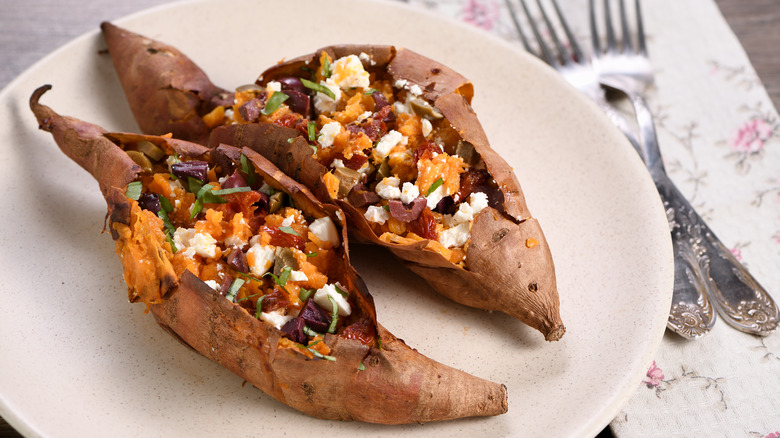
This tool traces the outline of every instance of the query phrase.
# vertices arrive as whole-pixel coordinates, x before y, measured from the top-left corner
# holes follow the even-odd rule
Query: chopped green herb
[[[331,66],[330,61],[326,56],[322,64],[323,77],[326,79],[330,77],[332,73],[331,70]]]
[[[310,146],[315,154],[317,153],[317,147],[314,145],[310,145]]]
[[[366,368],[363,362],[361,362],[358,367],[359,372],[360,371],[364,371]]]
[[[314,337],[321,335],[310,328],[308,326],[304,325],[303,330],[302,328],[303,333],[309,336]]]
[[[159,195],[158,195],[162,210],[163,210],[168,213],[173,212],[173,207],[169,200],[163,195],[161,194]]]
[[[188,188],[190,192],[196,194],[200,191],[203,186],[203,182],[197,179],[190,176],[188,176]]]
[[[136,201],[139,199],[143,189],[141,181],[135,181],[128,184],[125,193],[128,198]]]
[[[307,127],[308,135],[308,139],[311,143],[312,142],[316,141],[316,123],[311,121],[309,121]]]
[[[323,85],[301,78],[301,81],[304,86],[314,91],[323,93],[335,101],[335,95],[331,89]]]
[[[241,287],[245,282],[244,280],[240,279],[235,279],[232,283],[228,290],[226,294],[226,298],[232,302],[234,302],[238,292]]]
[[[285,233],[300,237],[300,236],[294,229],[289,226],[282,226],[278,228],[280,229],[278,230],[285,232]]]
[[[327,355],[323,355],[317,351],[313,349],[306,347],[306,349],[310,351],[314,356],[319,358],[331,361],[335,361],[337,360],[335,357]]]
[[[271,272],[267,272],[262,276],[271,276],[276,284],[284,288],[292,270],[291,266],[285,266],[282,270],[281,274],[277,277],[276,275]]]
[[[240,163],[242,172],[247,175],[248,180],[247,181],[250,186],[254,185],[257,179],[257,175],[255,172],[254,168],[250,163],[246,156],[243,154],[241,154],[240,159]]]
[[[315,74],[314,70],[308,67],[304,66],[303,65],[300,69],[305,72],[309,73],[309,74],[313,81],[314,80],[316,75]]]
[[[342,290],[338,285],[334,285],[335,288],[338,293],[344,297],[347,298],[349,297],[348,293]]]
[[[305,301],[311,297],[311,296],[315,291],[314,289],[310,289],[300,288],[299,297],[300,301]]]
[[[250,187],[236,187],[234,188],[215,190],[211,192],[214,195],[225,195],[235,193],[243,192],[247,192],[251,190]]]
[[[328,296],[328,300],[331,302],[332,306],[332,320],[330,325],[328,329],[328,333],[335,333],[336,327],[338,320],[338,312],[339,308],[338,305],[334,299],[330,296]]]
[[[426,197],[429,196],[436,190],[444,183],[444,181],[440,176],[430,187],[427,192]]]
[[[165,209],[166,208],[160,208],[162,209],[158,211],[157,216],[163,220],[163,223],[165,228],[166,234],[172,235],[175,231],[175,228],[172,223],[171,223],[169,218],[168,213]]]
[[[311,253],[307,253],[306,255],[308,259],[309,258],[316,257],[317,255],[316,251]]]
[[[383,209],[387,211],[391,210],[390,209],[389,205],[385,205],[381,207],[383,208]]]
[[[266,103],[265,107],[261,110],[261,114],[265,115],[269,115],[276,111],[282,104],[285,101],[290,97],[283,92],[279,91],[280,92],[274,92]]]
[[[377,89],[371,88],[364,92],[364,95],[371,95],[378,91]]]
[[[167,242],[169,243],[171,247],[171,250],[174,254],[179,251],[178,250],[170,234],[166,232],[165,234]]]
[[[265,295],[263,295],[257,300],[256,305],[256,309],[255,316],[258,320],[259,319],[261,318],[262,310],[262,304],[265,297]]]
[[[261,283],[264,281],[262,280],[257,278],[241,272],[237,272],[235,273],[249,280]]]
[[[257,293],[259,294],[255,294],[248,296],[247,296],[238,300],[238,302],[244,301],[263,294]]]
[[[288,144],[292,144],[294,142],[295,138],[288,138],[287,141]]]

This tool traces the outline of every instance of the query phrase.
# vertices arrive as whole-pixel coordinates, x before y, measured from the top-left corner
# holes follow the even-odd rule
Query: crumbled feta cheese
[[[217,291],[221,290],[220,289],[220,285],[214,280],[206,280],[205,282],[208,286]]]
[[[412,114],[414,113],[410,106],[407,103],[403,102],[397,101],[393,103],[393,111],[396,115],[401,114]]]
[[[465,244],[469,237],[470,224],[467,222],[445,230],[440,233],[439,241],[445,248],[459,247]]]
[[[489,205],[488,197],[486,193],[480,192],[473,192],[469,198],[469,203],[474,212],[474,216]]]
[[[337,228],[329,217],[325,216],[314,220],[309,226],[309,231],[320,240],[330,242],[334,247],[338,247],[340,244],[340,239]]]
[[[426,118],[422,118],[422,131],[423,137],[428,138],[432,132],[432,126],[431,122],[427,119]]]
[[[391,130],[381,138],[374,149],[374,154],[378,159],[383,160],[395,146],[399,144],[406,145],[408,142],[408,137],[395,130]]]
[[[369,73],[364,70],[362,63],[357,55],[349,55],[336,60],[332,65],[332,77],[335,83],[342,89],[357,88],[366,88],[370,85]]]
[[[226,109],[225,112],[225,118],[228,120],[232,121],[233,124],[237,123],[233,120],[234,118],[234,112],[232,108],[230,109]]]
[[[371,117],[374,114],[370,111],[366,111],[358,116],[357,121],[357,122],[361,122]]]
[[[372,66],[376,65],[376,61],[375,61],[367,54],[368,53],[362,52],[358,55],[360,60]]]
[[[318,113],[329,113],[335,111],[337,102],[341,99],[342,92],[338,85],[334,81],[332,77],[325,81],[321,81],[320,84],[325,86],[333,92],[335,99],[333,99],[321,92],[317,92],[314,98],[314,106]]]
[[[399,199],[401,196],[401,191],[399,188],[400,182],[399,178],[395,177],[386,177],[377,184],[375,190],[378,195],[383,198],[388,200],[393,199]]]
[[[325,124],[321,129],[318,138],[318,142],[323,149],[331,147],[333,145],[336,134],[337,136],[341,131],[341,124],[335,121]]]
[[[297,270],[292,270],[288,279],[290,281],[300,282],[304,282],[308,281],[308,278],[304,272]]]
[[[415,199],[419,196],[419,190],[417,186],[409,182],[405,182],[402,187],[400,199],[405,204],[409,204]]]
[[[289,215],[291,216],[284,217],[286,218],[282,221],[281,226],[288,227],[292,225],[295,221],[295,218],[293,214]]]
[[[395,89],[396,88],[403,89],[408,85],[408,81],[404,79],[397,79],[394,84]]]
[[[181,180],[175,179],[173,179],[168,181],[169,186],[173,196],[175,189],[185,190],[183,186],[180,181]]]
[[[339,159],[334,159],[330,166],[330,167],[334,168],[338,168],[345,167],[343,160]]]
[[[179,199],[175,199],[174,202],[174,206],[176,209],[180,208],[181,205],[181,201]]]
[[[191,258],[196,254],[206,258],[216,258],[217,242],[211,235],[203,233],[199,233],[193,228],[186,229],[181,227],[176,229],[173,236],[174,245],[179,249],[184,251],[184,255]]]
[[[248,251],[246,255],[250,270],[253,275],[259,277],[265,274],[272,267],[274,262],[275,248],[272,246],[263,246],[258,243],[254,243]]]
[[[329,297],[334,300],[338,307],[338,316],[347,316],[351,314],[351,307],[346,298],[337,291],[336,286],[337,286],[343,291],[345,291],[344,287],[338,283],[334,284],[327,284],[316,291],[312,299],[320,306],[325,309],[332,309],[332,305],[329,299]]]
[[[384,208],[376,206],[369,206],[363,217],[370,222],[377,223],[381,225],[385,223],[389,218],[389,214]]]
[[[169,170],[172,174],[171,165],[176,164],[181,162],[181,160],[175,155],[171,155],[167,157],[166,162]]]
[[[426,197],[428,209],[429,207],[432,211],[436,207],[441,200],[447,195],[445,192],[445,186],[446,185],[442,184]]]
[[[284,309],[279,309],[272,312],[261,312],[260,319],[276,327],[277,329],[281,329],[281,327],[295,317],[292,315],[284,315]]]
[[[229,247],[234,246],[241,248],[248,243],[246,240],[240,237],[233,234],[230,234],[224,239],[225,245]],[[249,226],[245,219],[241,218],[240,223],[242,225]],[[233,229],[234,232],[238,231],[237,229]]]
[[[271,81],[266,85],[266,89],[270,91],[277,92],[281,92],[282,90],[282,86],[280,82],[276,81]]]
[[[341,210],[337,210],[336,213],[337,218],[341,221],[345,221],[345,217],[342,211]]]
[[[455,223],[460,223],[469,222],[473,219],[474,215],[474,211],[470,204],[465,202],[459,203],[459,208],[457,212],[453,215],[453,219]]]
[[[422,93],[422,89],[416,84],[414,84],[408,87],[409,94],[410,93],[415,96],[420,96]]]

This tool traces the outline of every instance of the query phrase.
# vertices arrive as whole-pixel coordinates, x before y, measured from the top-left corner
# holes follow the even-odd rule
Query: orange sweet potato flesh
[[[225,101],[232,102],[232,94],[213,84],[202,70],[176,48],[104,22],[101,27],[108,49],[129,104],[137,122],[144,133],[162,135],[171,132],[175,138],[201,143],[207,142],[209,130],[202,117],[216,105]]]
[[[188,346],[232,371],[277,400],[310,415],[325,419],[392,424],[419,423],[473,416],[489,416],[507,412],[506,386],[475,377],[427,358],[398,339],[377,323],[373,301],[364,284],[349,263],[347,233],[337,214],[337,206],[320,204],[307,188],[289,178],[269,161],[250,149],[239,150],[232,148],[231,154],[245,153],[262,177],[273,178],[272,185],[289,193],[306,216],[321,217],[327,214],[341,227],[345,282],[349,291],[355,291],[355,303],[374,325],[381,342],[367,345],[359,341],[328,334],[325,340],[337,361],[310,359],[289,349],[278,347],[281,331],[248,313],[219,294],[189,271],[176,278],[160,261],[157,275],[147,279],[156,292],[141,296],[162,328]],[[112,235],[120,247],[128,244],[128,239],[143,240],[131,216],[139,207],[125,196],[125,188],[140,171],[118,144],[145,139],[165,148],[171,148],[182,156],[207,157],[208,150],[200,146],[165,138],[130,134],[105,133],[100,127],[72,118],[61,116],[38,101],[49,86],[35,90],[29,103],[43,129],[52,133],[59,147],[97,179],[107,201]]]
[[[262,84],[287,75],[301,75],[302,66],[316,71],[321,52],[325,51],[334,59],[351,54],[368,53],[375,63],[365,68],[385,68],[393,80],[403,79],[422,88],[425,99],[438,109],[464,139],[473,145],[503,195],[502,211],[487,207],[473,221],[470,241],[466,248],[465,269],[455,265],[436,252],[424,250],[427,240],[411,244],[388,243],[379,239],[361,212],[344,201],[331,199],[322,178],[328,170],[312,157],[308,144],[295,130],[260,124],[236,125],[218,128],[212,132],[210,144],[223,143],[249,147],[267,157],[288,174],[309,187],[321,201],[337,203],[346,213],[358,239],[380,245],[390,250],[410,269],[425,279],[435,290],[457,302],[476,308],[500,311],[515,317],[539,331],[550,341],[558,340],[566,332],[560,314],[554,264],[550,250],[538,221],[531,216],[518,181],[512,169],[490,146],[480,123],[470,105],[474,87],[467,79],[445,66],[407,49],[384,46],[328,46],[312,54],[278,64],[260,75],[257,83]]]

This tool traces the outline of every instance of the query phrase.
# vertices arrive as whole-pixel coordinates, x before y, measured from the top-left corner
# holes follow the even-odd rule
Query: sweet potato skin
[[[497,415],[507,411],[506,387],[440,364],[415,351],[377,324],[373,301],[363,282],[349,263],[347,233],[334,205],[321,205],[306,187],[294,181],[253,150],[233,151],[229,153],[243,153],[254,163],[259,175],[275,177],[274,184],[292,195],[298,207],[308,215],[318,217],[328,214],[341,228],[346,287],[356,292],[355,301],[376,326],[382,344],[366,345],[358,341],[327,334],[326,340],[336,361],[310,359],[289,349],[277,347],[282,333],[273,326],[255,318],[220,295],[188,270],[180,278],[158,279],[163,287],[162,299],[149,305],[150,310],[161,327],[190,348],[219,363],[281,402],[310,415],[325,419],[393,424],[438,421],[464,417]],[[50,131],[64,153],[75,159],[99,181],[108,205],[111,229],[128,228],[133,207],[123,191],[140,170],[113,141],[145,139],[172,147],[180,153],[198,156],[206,150],[202,147],[161,138],[121,133],[105,133],[102,128],[76,119],[63,117],[37,101],[49,87],[42,87],[33,94],[30,104],[43,129]],[[115,173],[105,172],[106,168],[114,169]],[[112,233],[115,240],[120,233]]]
[[[325,188],[322,177],[329,170],[313,158],[307,144],[296,131],[260,124],[238,125],[217,128],[212,133],[209,144],[224,143],[252,148],[270,159],[285,172],[309,187],[319,199],[339,205],[348,216],[352,231],[358,241],[368,242],[388,248],[410,269],[422,277],[439,293],[459,303],[480,309],[501,311],[517,318],[539,331],[550,341],[558,340],[566,332],[561,317],[554,265],[550,249],[539,224],[531,215],[514,171],[491,147],[476,115],[470,105],[474,88],[468,80],[450,68],[407,49],[383,46],[347,45],[326,47],[315,52],[272,67],[260,75],[257,82],[262,85],[275,79],[300,72],[303,66],[316,70],[321,52],[327,52],[333,58],[354,54],[366,53],[375,56],[366,68],[385,68],[394,80],[403,79],[420,87],[424,98],[434,105],[466,141],[472,143],[503,195],[502,211],[489,208],[477,215],[473,222],[470,241],[466,248],[465,270],[455,265],[436,252],[423,250],[428,241],[404,245],[387,243],[380,240],[361,213],[345,201],[332,199]],[[529,246],[525,242],[536,242]]]
[[[172,133],[175,138],[201,143],[206,143],[210,130],[203,120],[202,116],[219,104],[232,103],[232,93],[213,84],[204,72],[187,57],[175,48],[121,28],[105,21],[101,27],[111,57],[131,109],[143,133],[158,135]]]

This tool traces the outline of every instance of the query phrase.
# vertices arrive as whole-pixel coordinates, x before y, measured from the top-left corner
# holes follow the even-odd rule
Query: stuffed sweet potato
[[[373,300],[349,262],[347,235],[338,206],[321,204],[311,193],[253,150],[221,145],[213,149],[168,137],[105,132],[100,127],[56,113],[38,100],[49,87],[45,85],[34,92],[29,103],[42,129],[52,133],[61,150],[96,178],[108,205],[108,225],[124,270],[130,301],[144,303],[162,327],[186,345],[226,367],[282,403],[319,418],[394,424],[501,414],[507,410],[505,387],[444,366],[414,351],[377,323]]]
[[[539,330],[547,340],[559,340],[564,333],[552,257],[543,232],[527,208],[520,186],[510,166],[491,149],[482,127],[470,106],[474,87],[467,79],[445,66],[408,50],[385,46],[330,46],[270,68],[253,84],[237,88],[231,105],[214,107],[204,118],[213,129],[209,145],[223,144],[253,148],[299,182],[309,187],[320,201],[337,204],[345,211],[357,239],[386,247],[441,294],[467,306],[504,312]],[[124,56],[125,51],[115,50],[117,28],[103,24],[112,57]],[[142,49],[143,36],[124,32],[121,46]],[[145,80],[130,74],[117,70],[124,84]]]

